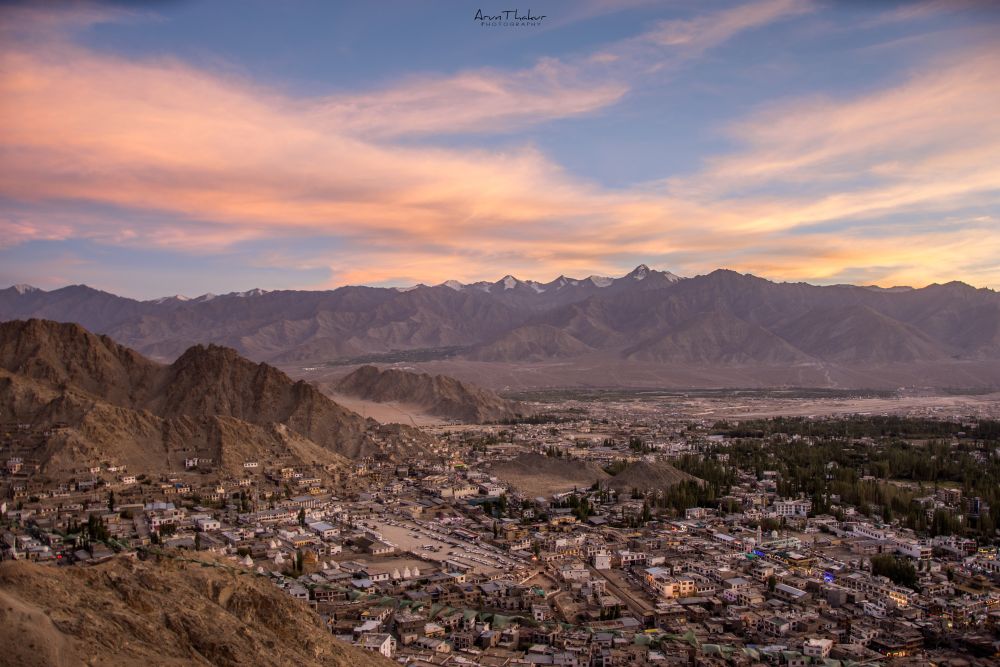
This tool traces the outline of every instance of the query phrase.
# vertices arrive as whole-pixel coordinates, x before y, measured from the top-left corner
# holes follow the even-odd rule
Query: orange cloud
[[[627,86],[619,82],[597,82],[584,80],[577,68],[546,58],[527,71],[509,73],[493,70],[468,71],[448,78],[420,78],[372,93],[334,97],[319,105],[314,114],[317,121],[330,127],[360,135],[384,138],[410,134],[505,133],[522,126],[589,113],[616,103],[627,91]]]

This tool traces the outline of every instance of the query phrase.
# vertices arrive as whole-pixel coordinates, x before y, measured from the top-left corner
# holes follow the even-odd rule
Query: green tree
[[[917,589],[917,572],[915,566],[911,563],[905,560],[889,555],[878,555],[871,559],[872,574],[878,576],[885,576],[895,583],[913,589]]]

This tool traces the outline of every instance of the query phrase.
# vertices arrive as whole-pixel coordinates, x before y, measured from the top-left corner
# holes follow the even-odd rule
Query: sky
[[[532,0],[529,20],[476,21],[527,5],[486,0],[350,2],[293,0],[177,1],[0,3],[0,285],[29,284],[46,289],[81,283],[135,298],[265,289],[328,289],[347,284],[389,286],[497,279],[506,274],[546,282],[558,276],[621,275],[640,263],[690,277],[723,267],[780,281],[918,286],[960,280],[982,288],[1000,286],[1000,3],[956,0]]]

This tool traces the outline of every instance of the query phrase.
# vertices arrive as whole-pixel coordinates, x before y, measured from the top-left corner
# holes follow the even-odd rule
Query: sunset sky
[[[531,26],[482,26],[472,17],[526,6],[489,1],[367,2],[238,2],[0,3],[0,287],[24,282],[48,289],[78,282],[136,298],[251,289],[326,289],[345,284],[396,285],[496,279],[507,273],[544,282],[559,276],[621,275],[640,263],[690,276],[724,267],[776,280],[916,286],[953,280],[1000,289],[1000,3],[970,1],[750,0],[744,2],[608,0],[532,1],[530,13],[546,18]]]

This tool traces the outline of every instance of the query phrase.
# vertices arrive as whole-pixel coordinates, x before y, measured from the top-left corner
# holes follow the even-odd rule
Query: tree
[[[88,517],[87,523],[84,529],[88,540],[104,541],[108,540],[110,536],[107,528],[96,514],[92,513]]]
[[[196,532],[194,540],[194,549],[199,552],[202,548],[201,532]]]
[[[644,524],[651,520],[651,513],[650,508],[648,502],[644,501],[643,508],[641,516],[641,523]]]
[[[776,587],[777,581],[776,577],[772,573],[767,579],[767,587],[770,592],[774,592]]]
[[[301,527],[305,527],[306,523],[306,514],[304,508],[300,508],[298,515],[298,522]]]
[[[878,576],[885,576],[895,583],[913,589],[917,589],[917,572],[915,566],[911,563],[905,560],[889,555],[874,556],[871,560],[872,574]]]
[[[112,491],[109,491],[108,496],[107,504],[109,512],[113,512],[115,505],[115,497],[113,489]]]

